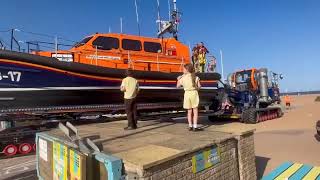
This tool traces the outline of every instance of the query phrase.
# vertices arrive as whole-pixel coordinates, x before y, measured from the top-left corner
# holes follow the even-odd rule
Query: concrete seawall
[[[161,179],[227,179],[256,180],[256,172],[254,146],[254,130],[245,125],[238,125],[234,127],[231,123],[228,127],[221,128],[217,127],[209,122],[205,122],[204,131],[196,132],[188,132],[186,123],[172,122],[167,122],[147,121],[139,123],[140,128],[132,131],[123,131],[126,121],[118,121],[98,124],[84,125],[77,127],[82,137],[87,136],[99,135],[101,137],[94,141],[103,147],[104,153],[112,155],[121,158],[124,163],[124,168],[128,179],[154,180]],[[52,130],[49,134],[63,139],[62,133],[58,130]]]

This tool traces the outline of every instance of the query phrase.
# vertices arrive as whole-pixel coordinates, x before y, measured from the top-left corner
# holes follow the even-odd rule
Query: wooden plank
[[[273,180],[277,177],[284,171],[286,170],[294,164],[291,162],[286,162],[284,163],[278,167],[266,176],[263,177],[262,180]]]
[[[309,165],[303,165],[298,171],[289,178],[289,180],[299,180],[303,179],[303,178],[313,167]]]
[[[303,179],[304,180],[315,180],[319,178],[317,178],[320,174],[320,167],[316,167],[312,168],[309,172]]]
[[[303,166],[303,164],[300,164],[296,163],[292,165],[292,166],[282,173],[277,177],[276,176],[275,180],[280,180],[287,179],[291,176]]]

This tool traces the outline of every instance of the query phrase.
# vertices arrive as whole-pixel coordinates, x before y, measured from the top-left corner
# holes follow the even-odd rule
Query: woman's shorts
[[[199,104],[199,96],[198,91],[194,90],[192,91],[185,91],[184,96],[184,100],[183,107],[184,109],[188,109],[197,108]]]

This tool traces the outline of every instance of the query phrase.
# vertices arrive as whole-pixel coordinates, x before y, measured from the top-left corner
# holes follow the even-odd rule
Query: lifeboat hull
[[[54,58],[0,50],[0,110],[18,108],[31,108],[57,106],[89,105],[110,104],[119,104],[123,103],[123,94],[119,89],[122,79],[125,75],[125,70],[109,68],[71,62],[62,62]],[[146,72],[142,71],[134,71],[134,76],[138,78],[141,90],[137,98],[139,103],[152,103],[173,102],[182,103],[183,95],[183,89],[176,89],[176,79],[181,73]],[[209,105],[215,97],[217,90],[217,82],[220,78],[220,75],[216,73],[204,73],[199,75],[203,87],[199,92],[202,105]]]

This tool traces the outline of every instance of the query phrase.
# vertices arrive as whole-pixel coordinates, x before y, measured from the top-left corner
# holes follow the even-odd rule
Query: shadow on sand
[[[320,135],[316,134],[314,136],[317,141],[320,142]]]
[[[264,157],[256,156],[256,167],[257,175],[257,179],[261,179],[263,176],[265,170],[267,166],[268,162],[271,159],[269,158]]]

